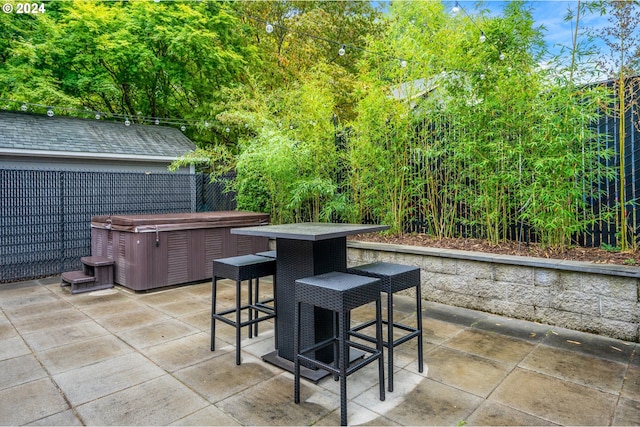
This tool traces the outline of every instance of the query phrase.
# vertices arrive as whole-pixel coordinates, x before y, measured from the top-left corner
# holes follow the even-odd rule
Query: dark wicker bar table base
[[[334,239],[313,241],[286,239],[281,238],[277,240],[277,256],[276,261],[278,276],[278,288],[276,304],[278,308],[277,323],[280,332],[278,335],[277,350],[264,356],[264,360],[293,372],[294,348],[294,336],[295,280],[302,278],[314,276],[333,271],[346,271],[346,237]],[[325,309],[304,304],[301,310],[301,342],[303,347],[310,347],[313,343],[325,340],[333,334],[333,313]],[[316,382],[328,375],[327,371],[313,367],[305,366],[311,369],[303,369],[302,376],[307,379]],[[329,363],[333,357],[332,349],[323,349],[315,357]]]
[[[276,326],[278,335],[277,350],[264,356],[264,360],[292,372],[294,356],[293,342],[295,299],[295,280],[331,272],[345,272],[347,267],[347,255],[346,241],[348,235],[386,230],[389,226],[383,225],[317,223],[297,223],[250,227],[243,227],[231,230],[231,234],[240,234],[252,236],[264,236],[276,239],[277,288],[276,303],[277,307]],[[325,309],[304,304],[301,310],[301,346],[306,347],[333,336],[333,313]],[[328,374],[326,371],[309,366],[300,373],[305,378],[316,382]],[[328,362],[333,360],[333,355],[329,348],[319,351],[315,356],[319,360]]]

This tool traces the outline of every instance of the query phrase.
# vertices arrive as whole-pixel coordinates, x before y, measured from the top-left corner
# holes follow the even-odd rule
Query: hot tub
[[[218,211],[212,212],[146,215],[129,215],[93,216],[91,223],[91,251],[93,256],[104,256],[114,260],[114,280],[117,284],[139,291],[173,285],[202,281],[212,278],[212,259],[249,254],[268,250],[268,238],[262,237],[235,235],[230,233],[231,228],[268,224],[269,218],[267,214],[237,211]]]

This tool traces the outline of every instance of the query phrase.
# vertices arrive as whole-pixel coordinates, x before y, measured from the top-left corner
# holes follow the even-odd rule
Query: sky
[[[551,51],[556,51],[560,50],[556,46],[560,45],[571,46],[575,24],[575,20],[564,21],[570,8],[575,14],[579,1],[575,0],[569,1],[565,0],[543,0],[539,1],[529,1],[525,2],[532,8],[532,15],[537,26],[541,25],[545,27],[545,38]],[[587,14],[580,17],[580,25],[583,29],[589,27],[597,30],[609,24],[606,17],[593,14]],[[506,2],[502,1],[487,1],[486,4],[489,9],[498,13],[502,11]],[[473,10],[474,1],[461,1],[459,2],[463,7],[469,6],[470,10]],[[454,6],[456,2],[451,2]]]

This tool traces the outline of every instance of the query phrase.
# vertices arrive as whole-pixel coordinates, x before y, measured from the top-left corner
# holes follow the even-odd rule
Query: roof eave
[[[17,149],[0,148],[0,155],[17,156],[54,158],[75,159],[92,160],[90,159],[101,160],[112,160],[146,162],[171,162],[177,159],[177,157],[165,156],[155,156],[131,154],[109,153],[65,152],[61,151],[41,150]]]

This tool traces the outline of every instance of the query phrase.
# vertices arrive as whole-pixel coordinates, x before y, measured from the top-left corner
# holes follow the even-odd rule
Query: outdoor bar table
[[[389,226],[380,225],[327,223],[297,223],[293,224],[254,226],[230,229],[232,234],[269,237],[276,239],[276,299],[277,309],[276,324],[278,341],[277,350],[264,356],[264,360],[288,370],[293,370],[294,348],[293,342],[295,301],[294,303],[295,280],[334,271],[345,272],[347,267],[347,257],[346,236],[350,235],[388,230]],[[316,307],[307,306],[302,308],[301,349],[331,337],[333,329],[332,312]],[[331,361],[333,357],[332,350],[328,347],[324,353],[316,355],[320,360]],[[302,374],[309,379],[317,381],[316,374],[307,370]],[[324,370],[319,376],[327,375]]]

